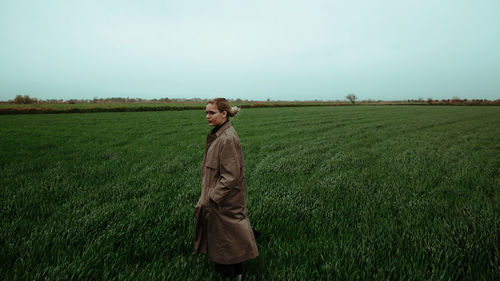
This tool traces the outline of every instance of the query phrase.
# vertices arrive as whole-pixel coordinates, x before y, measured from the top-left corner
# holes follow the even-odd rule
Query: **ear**
[[[227,119],[227,111],[222,111],[221,113],[223,117]]]

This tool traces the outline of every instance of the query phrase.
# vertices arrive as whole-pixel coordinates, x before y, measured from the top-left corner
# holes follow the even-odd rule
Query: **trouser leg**
[[[243,270],[243,265],[242,263],[234,264],[230,264],[228,265],[216,263],[214,261],[214,264],[216,271],[224,277],[235,278],[237,275],[242,274]]]
[[[240,263],[232,265],[234,266],[234,269],[235,275],[238,275],[243,273],[243,263]]]

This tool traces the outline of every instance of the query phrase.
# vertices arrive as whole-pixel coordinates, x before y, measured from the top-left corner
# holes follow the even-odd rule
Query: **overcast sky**
[[[500,98],[500,0],[352,0],[336,1],[210,0],[142,1],[110,0],[0,0],[0,100],[13,99],[17,93],[43,99],[91,99],[95,97],[188,98],[196,97],[207,98],[222,96],[226,98],[300,100],[322,99],[327,100],[344,99],[347,94],[354,93],[361,99],[398,100],[424,98]]]

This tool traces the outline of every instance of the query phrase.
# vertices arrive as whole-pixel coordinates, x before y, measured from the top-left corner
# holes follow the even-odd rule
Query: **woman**
[[[214,262],[216,270],[224,276],[242,280],[242,262],[257,257],[258,253],[254,235],[247,215],[245,190],[246,186],[244,174],[244,161],[240,142],[237,133],[231,125],[229,118],[235,116],[239,108],[231,108],[228,101],[223,98],[216,98],[206,103],[206,118],[210,126],[214,127],[208,135],[207,138],[202,168],[202,182],[201,195],[195,208],[195,224],[194,253],[208,253],[209,258]]]

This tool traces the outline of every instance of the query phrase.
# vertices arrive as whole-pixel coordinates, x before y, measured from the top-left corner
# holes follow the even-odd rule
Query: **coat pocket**
[[[218,164],[216,159],[212,160],[205,163],[204,180],[204,185],[209,188],[213,187],[216,182],[218,179]]]

